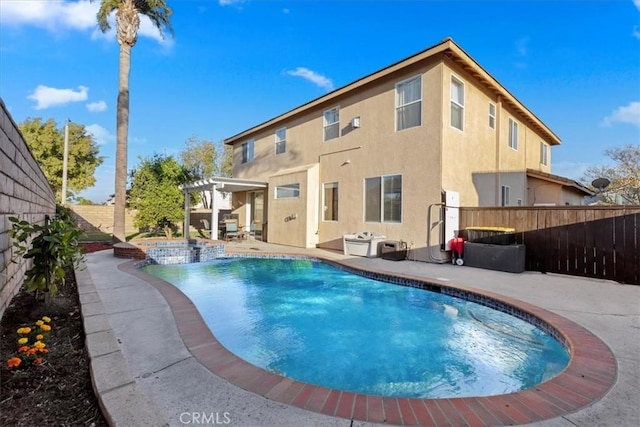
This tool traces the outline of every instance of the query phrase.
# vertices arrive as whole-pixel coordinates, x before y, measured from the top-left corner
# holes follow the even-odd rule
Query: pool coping
[[[551,379],[527,390],[503,395],[436,399],[382,397],[342,391],[314,385],[280,376],[248,363],[226,349],[214,336],[189,298],[173,285],[136,269],[139,259],[121,264],[118,268],[147,282],[161,293],[171,308],[178,331],[186,347],[196,360],[216,375],[243,389],[280,403],[331,416],[361,421],[402,425],[502,425],[525,424],[547,420],[575,412],[600,400],[615,384],[617,377],[617,364],[611,349],[591,332],[569,319],[528,303],[487,291],[482,291],[447,281],[362,268],[337,260],[314,256],[301,255],[297,257],[316,259],[351,270],[423,283],[428,287],[437,287],[470,293],[514,307],[539,319],[560,333],[571,354],[571,359],[563,372]],[[267,256],[293,258],[295,254],[273,254]]]

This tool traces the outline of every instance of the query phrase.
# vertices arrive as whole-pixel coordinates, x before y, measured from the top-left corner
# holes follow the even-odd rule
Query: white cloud
[[[306,80],[320,87],[329,91],[333,90],[333,85],[332,81],[328,78],[316,72],[303,67],[298,67],[294,70],[286,71],[286,74],[293,76],[301,77]]]
[[[290,9],[287,8],[283,8],[282,12],[285,14],[289,14],[290,13]]]
[[[613,111],[610,115],[604,118],[603,122],[605,126],[611,126],[612,124],[617,122],[622,123],[627,123],[638,126],[640,127],[640,102],[630,102],[628,105],[619,107]]]
[[[632,36],[638,39],[640,39],[640,31],[638,27],[639,26],[634,26],[632,33]]]
[[[640,12],[640,0],[633,0],[633,2]]]
[[[112,28],[103,34],[97,25],[96,15],[99,9],[100,1],[91,2],[87,0],[82,0],[73,2],[56,0],[20,0],[6,1],[2,0],[2,11],[0,18],[1,25],[20,26],[33,26],[43,28],[55,33],[70,30],[86,31],[91,30],[91,40],[103,38],[113,40],[115,39],[115,24],[114,13],[108,18]],[[170,37],[163,39],[158,30],[153,24],[149,18],[143,15],[140,24],[139,35],[153,39],[164,45],[171,46],[173,43]]]
[[[528,46],[530,41],[530,37],[526,37],[516,40],[515,44],[517,53],[521,56],[526,56],[528,52]]]
[[[101,126],[97,124],[92,124],[85,127],[86,131],[93,135],[94,141],[99,145],[105,145],[111,143],[115,141],[115,135],[111,134],[108,130]]]
[[[88,111],[93,112],[101,112],[106,110],[107,106],[106,102],[101,100],[101,101],[89,103],[86,106]]]
[[[173,46],[174,42],[171,34],[165,33],[163,37],[158,29],[152,22],[149,18],[145,16],[141,16],[140,22],[140,26],[138,34],[141,36],[147,37],[155,40],[165,47],[169,47]]]
[[[1,24],[17,26],[24,25],[31,25],[47,29],[51,31],[55,31],[67,28],[83,30],[96,26],[96,14],[99,8],[99,2],[92,3],[87,0],[75,2],[71,2],[51,0],[22,0],[18,1],[4,1],[2,7],[2,13],[0,17]]]
[[[229,6],[243,3],[247,0],[219,0],[219,4],[222,6]]]
[[[70,89],[59,89],[41,85],[40,85],[26,98],[36,101],[36,106],[34,107],[36,110],[45,109],[54,106],[64,105],[73,102],[77,102],[86,101],[88,97],[88,88],[83,86],[79,86],[77,91]]]

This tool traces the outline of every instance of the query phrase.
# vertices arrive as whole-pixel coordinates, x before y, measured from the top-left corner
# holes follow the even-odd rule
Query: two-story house
[[[562,193],[562,188],[577,189],[556,180],[555,184],[550,174],[552,146],[560,144],[558,136],[452,40],[448,38],[434,46],[224,140],[234,148],[234,179],[248,186],[233,189],[233,208],[243,224],[258,223],[267,241],[291,246],[342,249],[343,235],[360,231],[378,232],[393,240],[404,240],[412,246],[411,259],[428,260],[436,256],[452,231],[445,232],[445,192],[460,206],[506,206],[533,205],[532,197],[537,197],[537,203],[548,203],[542,190],[536,192],[529,187],[532,182],[555,185]]]

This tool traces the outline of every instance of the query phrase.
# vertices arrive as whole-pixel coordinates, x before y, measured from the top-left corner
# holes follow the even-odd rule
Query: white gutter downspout
[[[500,136],[501,132],[502,100],[501,96],[498,94],[496,106],[495,129],[496,134],[495,138],[496,148],[496,168],[495,187],[495,191],[494,206],[501,206],[501,146],[501,140]]]

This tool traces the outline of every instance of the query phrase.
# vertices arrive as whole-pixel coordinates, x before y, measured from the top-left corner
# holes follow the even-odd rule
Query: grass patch
[[[112,239],[112,234],[110,234],[98,231],[85,231],[83,235],[79,238],[79,241],[85,241],[85,242],[89,241],[93,242],[94,241],[101,241],[99,242],[107,241],[111,241]]]

